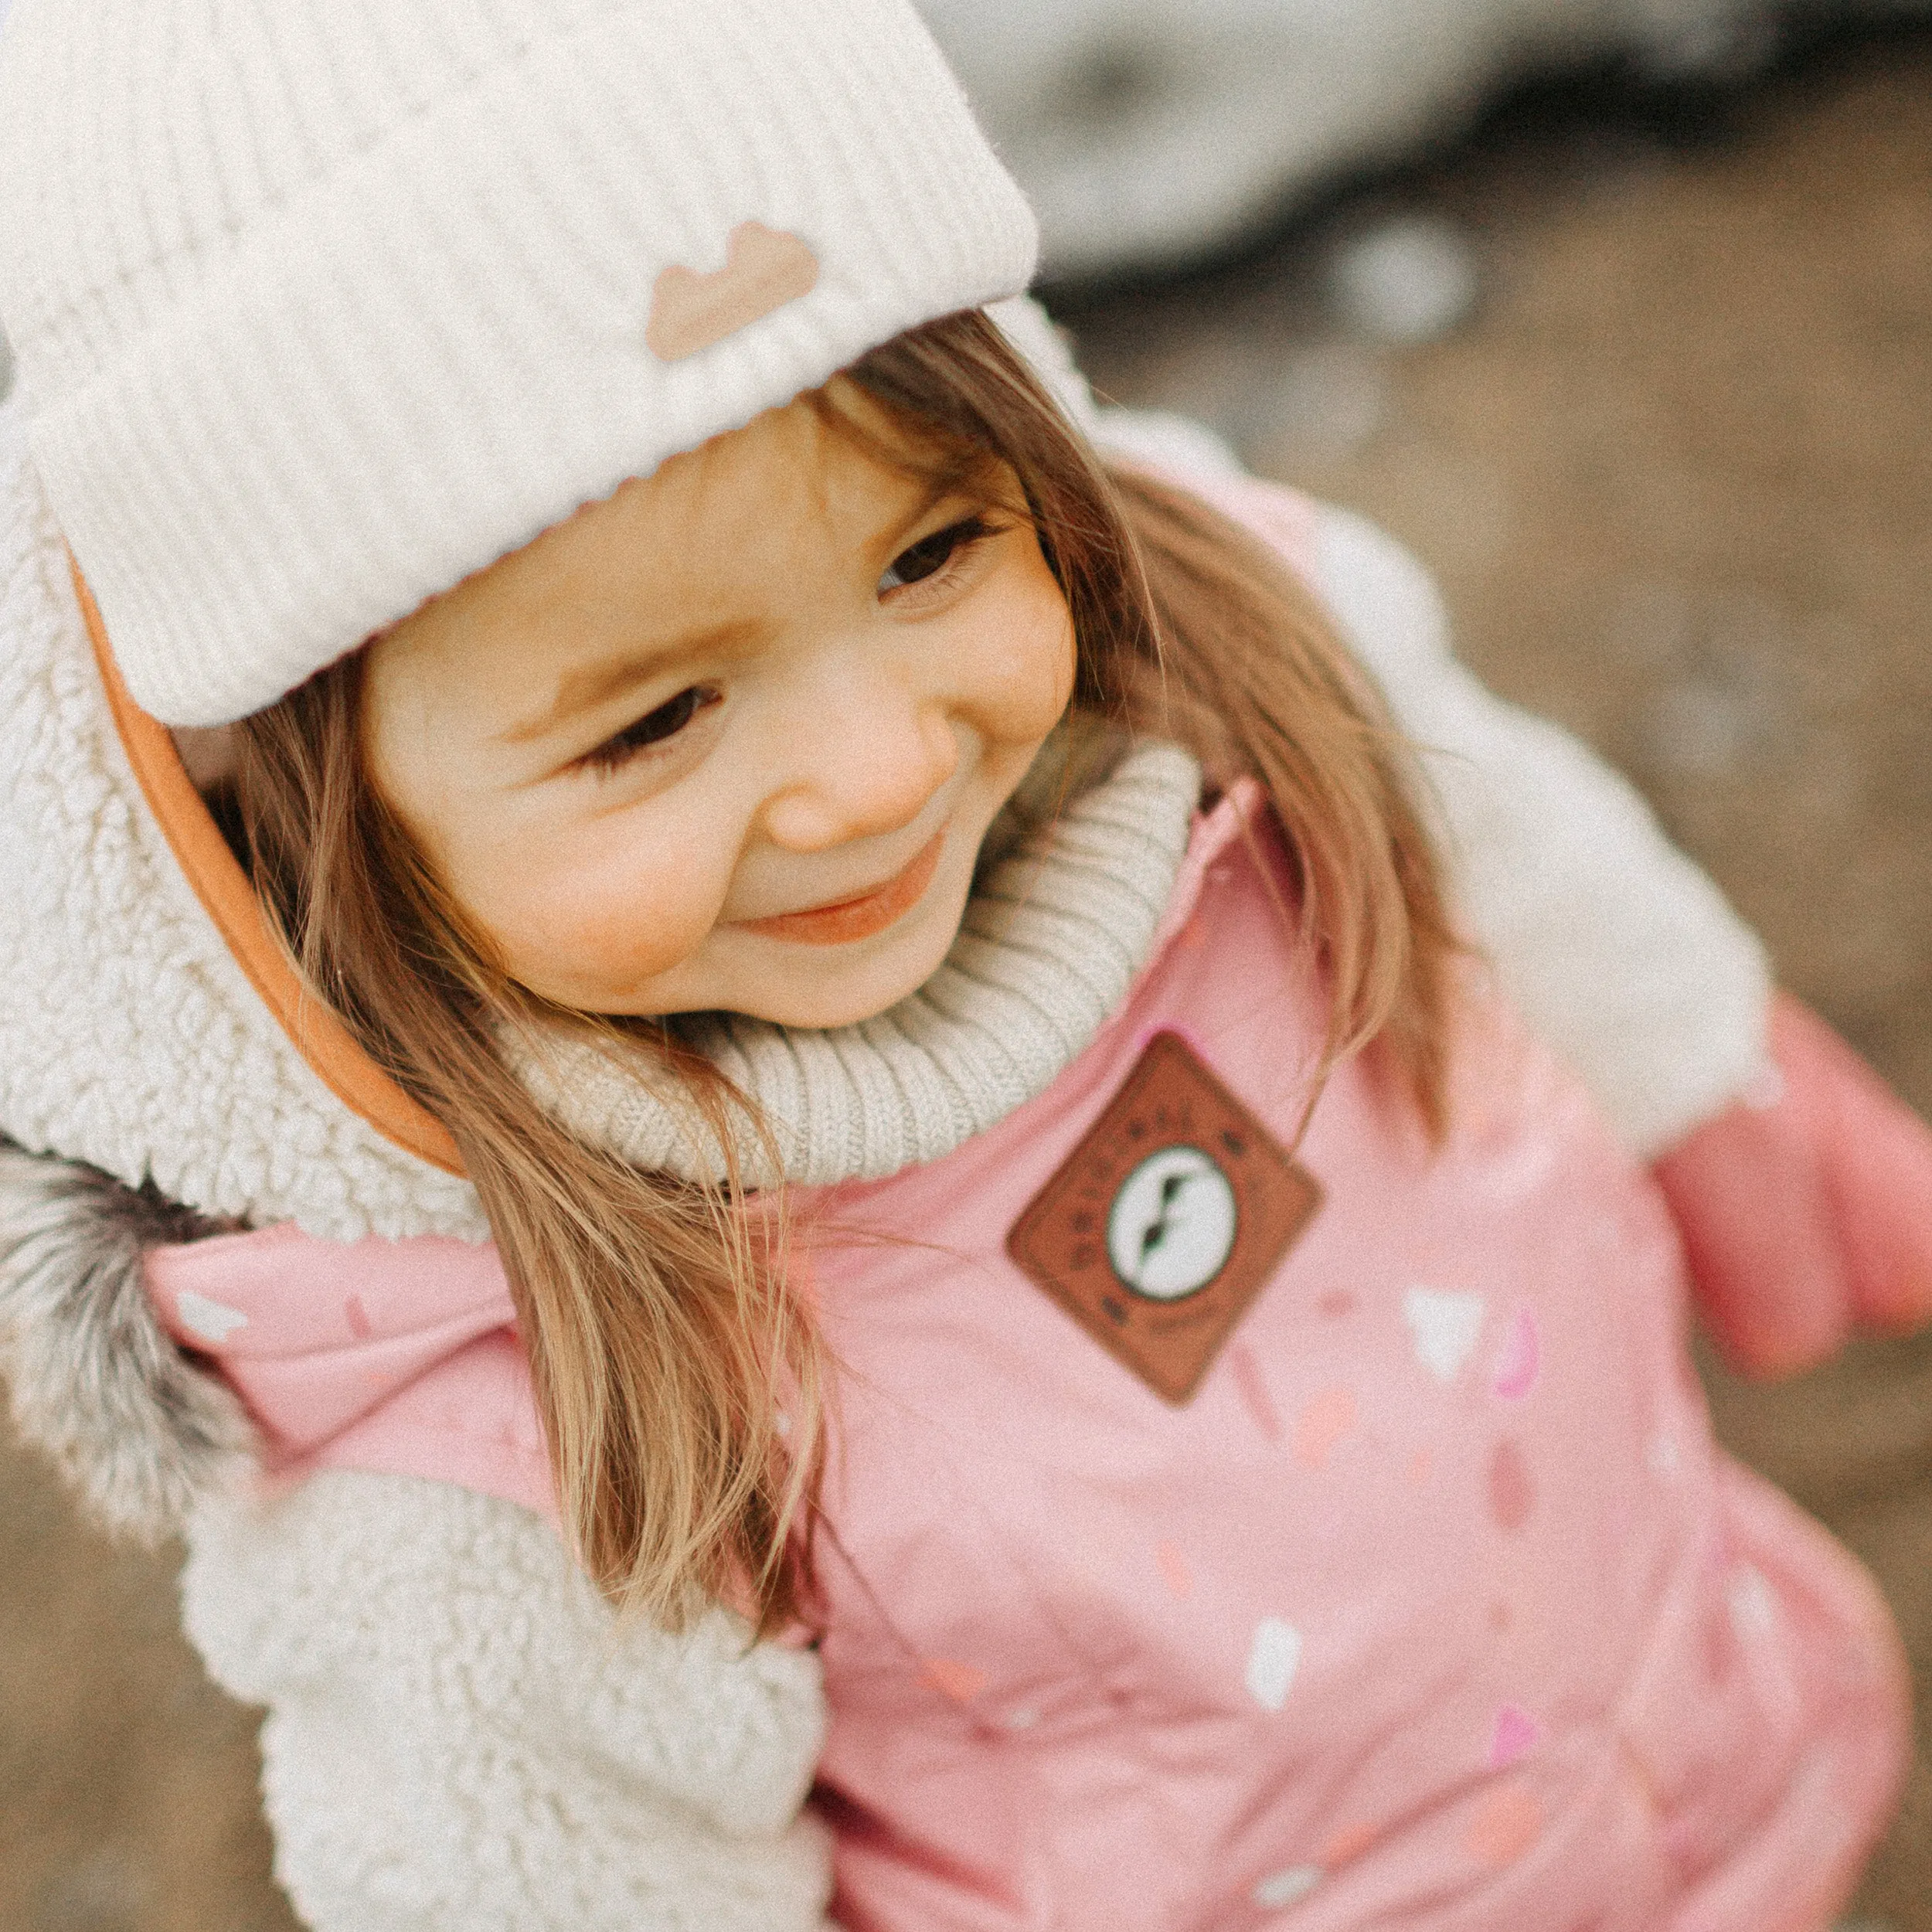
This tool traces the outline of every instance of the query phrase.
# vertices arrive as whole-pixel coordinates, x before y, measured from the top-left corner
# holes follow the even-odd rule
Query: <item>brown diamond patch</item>
[[[1005,1245],[1012,1261],[1132,1372],[1170,1403],[1186,1403],[1247,1306],[1275,1270],[1321,1202],[1320,1187],[1175,1033],[1163,1032],[1153,1039],[1106,1110],[1012,1228]]]

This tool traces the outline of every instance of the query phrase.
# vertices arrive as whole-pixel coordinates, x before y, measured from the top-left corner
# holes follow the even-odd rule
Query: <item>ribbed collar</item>
[[[852,1026],[815,1032],[722,1013],[695,1016],[679,1026],[683,1039],[712,1061],[760,1111],[776,1155],[776,1167],[745,1135],[740,1178],[749,1186],[874,1179],[942,1157],[1041,1092],[1087,1046],[1146,960],[1186,849],[1202,774],[1189,753],[1160,742],[1096,748],[1085,738],[1060,735],[988,840],[976,887],[947,959],[920,989],[879,1016]],[[553,1036],[516,1059],[534,1097],[576,1134],[639,1166],[695,1179],[718,1177],[723,1165],[713,1138],[679,1094],[653,1091],[592,1039]]]

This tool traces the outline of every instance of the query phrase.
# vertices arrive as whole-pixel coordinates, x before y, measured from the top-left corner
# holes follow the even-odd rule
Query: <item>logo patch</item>
[[[696,354],[812,291],[818,280],[819,261],[801,238],[753,220],[741,223],[730,233],[725,266],[705,274],[679,264],[665,268],[657,278],[645,341],[652,354],[668,364]]]
[[[1012,1261],[1134,1375],[1171,1403],[1186,1403],[1230,1332],[1320,1205],[1320,1187],[1175,1033],[1157,1034],[1098,1120],[1014,1225],[1005,1244]]]

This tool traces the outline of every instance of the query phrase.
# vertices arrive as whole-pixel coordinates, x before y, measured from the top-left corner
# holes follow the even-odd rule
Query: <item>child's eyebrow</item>
[[[549,704],[543,710],[496,733],[497,743],[521,745],[542,737],[580,713],[602,704],[622,692],[662,673],[666,666],[682,658],[746,648],[764,639],[768,627],[754,621],[741,621],[692,631],[652,644],[646,648],[573,668],[564,674]]]
[[[678,658],[753,648],[766,640],[767,626],[747,619],[695,630],[653,643],[641,649],[574,668],[563,675],[548,707],[495,735],[495,743],[519,746],[541,738],[582,713],[658,674]],[[920,498],[903,516],[894,519],[870,540],[876,548],[896,545],[938,507],[951,500],[972,501],[985,494],[974,488],[973,479],[949,475],[924,480]]]

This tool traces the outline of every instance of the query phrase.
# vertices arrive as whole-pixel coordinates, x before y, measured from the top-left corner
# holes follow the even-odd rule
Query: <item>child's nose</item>
[[[768,799],[764,815],[767,834],[775,843],[795,851],[822,850],[859,838],[894,832],[912,822],[959,767],[960,750],[952,725],[940,709],[926,705],[885,705],[861,712],[842,706],[837,716],[818,721],[819,728],[803,733],[796,777]]]

